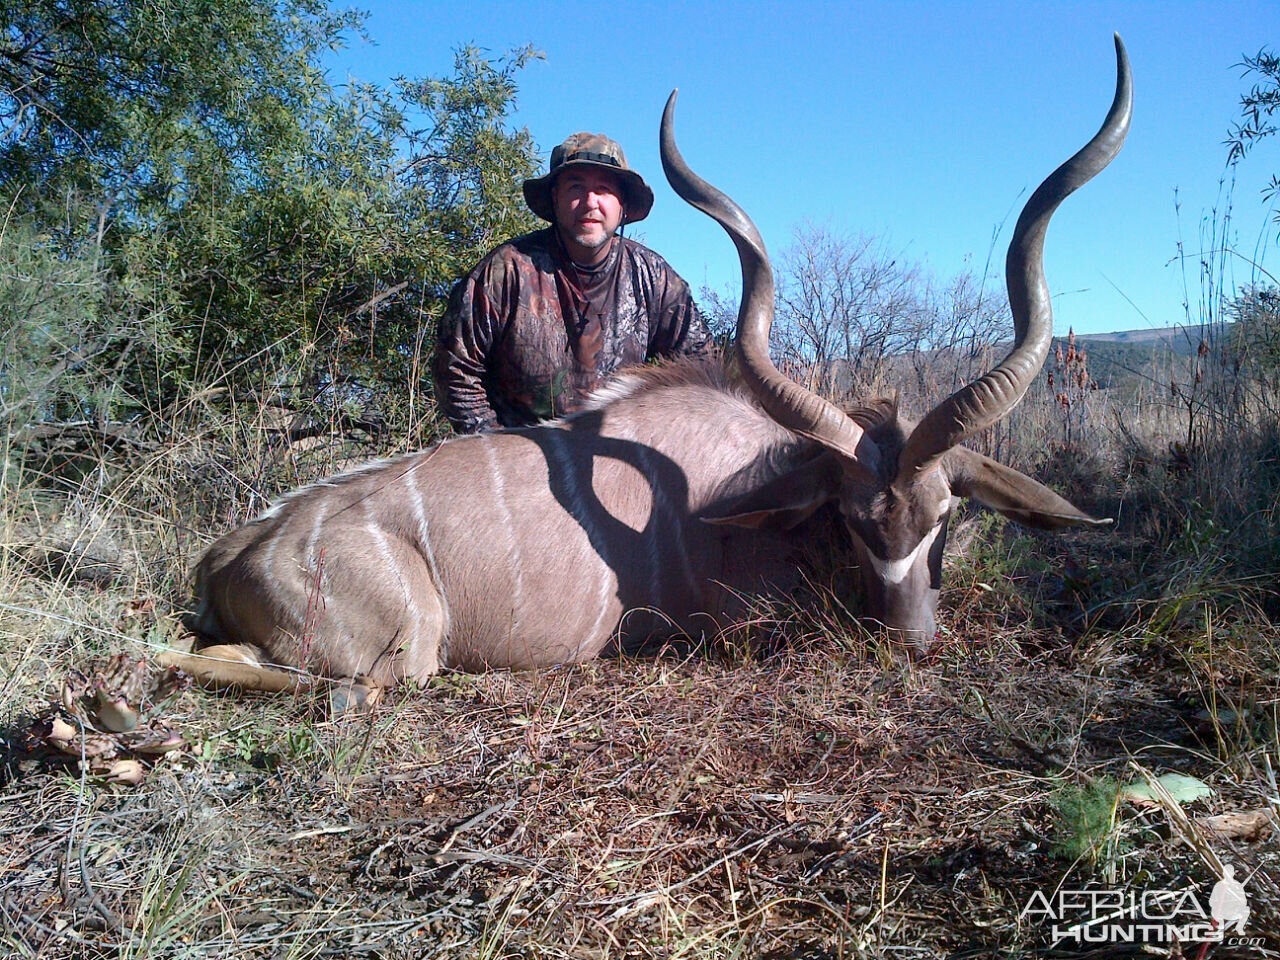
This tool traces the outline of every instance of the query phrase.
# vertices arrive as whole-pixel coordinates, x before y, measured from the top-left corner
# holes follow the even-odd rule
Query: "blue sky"
[[[371,43],[356,41],[329,59],[333,81],[449,74],[457,46],[472,42],[496,55],[529,43],[546,54],[522,72],[515,125],[529,128],[545,159],[554,145],[578,129],[603,132],[618,140],[658,195],[654,212],[629,232],[662,253],[694,287],[738,288],[737,256],[720,228],[676,197],[662,177],[657,150],[658,121],[668,92],[678,86],[677,137],[690,166],[736,199],[757,223],[774,258],[791,243],[796,227],[808,221],[839,234],[876,236],[941,279],[986,264],[995,230],[1001,230],[992,263],[1000,267],[1012,222],[1029,190],[1092,135],[1109,105],[1114,83],[1113,30],[1126,40],[1135,78],[1135,122],[1125,150],[1111,167],[1062,206],[1050,230],[1045,257],[1059,331],[1097,332],[1184,323],[1184,297],[1196,320],[1201,293],[1199,264],[1213,221],[1225,207],[1223,142],[1247,83],[1234,63],[1265,45],[1280,47],[1280,5],[1268,2],[1016,3],[642,3],[572,4],[484,0],[420,3],[364,0]],[[1280,139],[1271,139],[1240,165],[1234,190],[1228,281],[1240,286],[1260,278],[1253,263],[1280,275],[1275,227],[1259,193],[1272,173],[1280,173]],[[1180,237],[1188,256],[1185,272],[1177,256]]]

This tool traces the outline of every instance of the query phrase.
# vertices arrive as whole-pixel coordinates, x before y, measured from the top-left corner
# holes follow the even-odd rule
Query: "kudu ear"
[[[946,455],[945,462],[953,494],[969,497],[1023,525],[1050,530],[1081,524],[1098,526],[1110,524],[1111,518],[1098,519],[1084,513],[1049,488],[1024,474],[965,448],[955,447]]]
[[[700,519],[707,523],[758,529],[767,527],[789,529],[804,521],[823,505],[837,497],[842,475],[839,459],[835,455],[825,452],[740,497],[712,505],[700,514]]]

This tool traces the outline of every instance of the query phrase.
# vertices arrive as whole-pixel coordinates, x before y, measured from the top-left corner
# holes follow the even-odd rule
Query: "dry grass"
[[[367,717],[334,725],[311,703],[282,698],[231,698],[188,689],[164,711],[189,747],[160,761],[138,788],[109,787],[24,737],[31,718],[46,710],[67,671],[117,651],[144,658],[154,646],[180,641],[187,565],[214,532],[240,521],[272,493],[370,452],[341,442],[294,452],[262,425],[229,439],[191,431],[187,440],[101,452],[96,467],[53,475],[5,475],[10,497],[0,519],[0,737],[0,953],[17,957],[757,958],[1050,956],[1047,928],[1020,915],[1032,893],[1094,885],[1127,890],[1194,889],[1205,900],[1223,862],[1248,878],[1254,944],[1238,956],[1280,956],[1280,849],[1274,824],[1249,837],[1214,834],[1208,817],[1278,808],[1280,641],[1270,586],[1249,578],[1245,532],[1274,530],[1265,484],[1192,507],[1210,484],[1239,483],[1250,457],[1213,457],[1199,474],[1169,473],[1151,434],[1142,471],[1118,434],[1089,461],[1058,457],[1054,484],[1121,520],[1114,531],[1033,537],[981,518],[957,524],[942,607],[946,642],[930,662],[911,664],[857,629],[837,569],[822,572],[804,609],[762,611],[750,635],[706,651],[597,662],[545,672],[442,676],[421,690],[399,690]],[[1199,778],[1216,791],[1207,799],[1142,806],[1118,798],[1117,787],[1174,771]]]
[[[192,749],[158,765],[140,788],[114,791],[85,781],[75,768],[11,745],[8,781],[0,797],[6,866],[0,878],[6,948],[15,956],[793,957],[896,956],[895,947],[918,946],[928,955],[1037,955],[1046,932],[1017,919],[1031,893],[1099,878],[1125,887],[1207,887],[1212,874],[1165,811],[1123,807],[1106,863],[1073,863],[1052,855],[1067,828],[1053,803],[1066,787],[1110,777],[1133,781],[1132,765],[1199,776],[1219,792],[1190,809],[1190,817],[1274,805],[1275,686],[1251,685],[1250,712],[1234,699],[1226,679],[1146,670],[1146,638],[1104,635],[1025,654],[1016,635],[961,638],[932,664],[884,669],[835,639],[812,639],[765,657],[611,660],[546,672],[444,676],[422,690],[404,690],[369,717],[342,724],[323,722],[308,703],[269,699],[235,700],[190,690],[170,712]],[[1211,850],[1254,878],[1254,930],[1279,929],[1273,876],[1280,856],[1274,843],[1211,839]],[[6,701],[34,706],[36,691],[52,695],[47,674]],[[1206,720],[1206,683],[1220,694]]]

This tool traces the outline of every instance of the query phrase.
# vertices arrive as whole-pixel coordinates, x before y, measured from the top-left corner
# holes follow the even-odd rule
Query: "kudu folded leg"
[[[260,649],[248,644],[220,644],[205,647],[193,653],[165,651],[156,658],[162,666],[181,669],[203,685],[216,689],[236,688],[264,692],[296,692],[310,688],[316,679],[300,673],[277,669],[264,663]]]
[[[330,681],[310,675],[278,669],[263,662],[260,649],[248,644],[220,644],[203,648],[193,654],[167,650],[157,658],[162,666],[179,668],[205,686],[214,689],[233,689],[277,693],[299,693],[315,689],[319,683],[326,683],[330,715],[335,717],[368,711],[380,699],[382,688],[367,677],[345,678]]]

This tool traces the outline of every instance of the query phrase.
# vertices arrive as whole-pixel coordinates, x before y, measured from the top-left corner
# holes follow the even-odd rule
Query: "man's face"
[[[607,171],[592,167],[571,167],[556,179],[553,191],[553,203],[556,222],[574,259],[580,262],[597,262],[608,253],[608,243],[620,225],[623,213],[622,195],[618,179]]]

